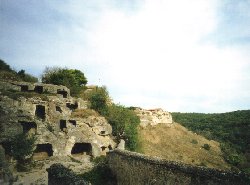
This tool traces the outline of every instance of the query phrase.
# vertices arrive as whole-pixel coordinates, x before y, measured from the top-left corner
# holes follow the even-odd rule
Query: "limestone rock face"
[[[79,98],[78,99],[71,97],[69,89],[63,86],[59,86],[55,85],[38,83],[16,82],[4,82],[0,81],[0,143],[4,147],[7,140],[12,136],[19,133],[35,134],[37,138],[36,143],[36,148],[33,155],[39,158],[48,157],[52,156],[85,155],[97,156],[104,155],[110,150],[115,148],[116,144],[112,139],[112,129],[104,117],[100,116],[96,113],[95,115],[89,115],[85,117],[78,116],[74,117],[72,113],[77,110],[84,112],[87,108],[87,102]]]
[[[171,114],[169,112],[165,111],[162,109],[161,108],[155,109],[146,110],[141,108],[136,108],[135,111],[138,116],[139,116],[140,120],[140,126],[145,127],[149,125],[153,126],[159,124],[165,124],[169,126],[173,125],[171,124],[173,123]]]

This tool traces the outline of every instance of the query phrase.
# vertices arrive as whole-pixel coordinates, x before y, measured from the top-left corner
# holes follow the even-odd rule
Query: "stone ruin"
[[[0,81],[0,113],[1,111],[0,126],[1,130],[0,137],[0,145],[5,146],[5,142],[11,135],[19,133],[35,134],[37,138],[33,156],[33,160],[41,160],[46,159],[52,156],[68,156],[68,155],[80,157],[86,155],[95,157],[105,155],[110,150],[116,147],[116,143],[112,139],[112,128],[108,123],[104,117],[95,115],[82,118],[83,117],[73,117],[72,114],[75,110],[85,111],[87,108],[87,102],[79,98],[71,98],[69,89],[64,86],[38,83],[16,82],[6,82]],[[21,92],[28,95],[32,93],[32,97],[19,95],[16,99],[9,95],[17,92]],[[46,99],[42,98],[41,95],[45,95]]]
[[[141,127],[145,127],[149,125],[154,126],[158,124],[164,124],[170,127],[171,126],[173,122],[172,117],[170,113],[160,108],[156,109],[150,109],[148,110],[140,108],[135,108],[135,111],[138,116],[139,116],[140,120],[140,125]]]

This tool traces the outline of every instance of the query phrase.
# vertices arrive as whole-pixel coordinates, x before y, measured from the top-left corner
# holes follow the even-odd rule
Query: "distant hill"
[[[220,169],[228,169],[230,168],[223,158],[218,142],[208,140],[202,136],[196,134],[188,130],[184,127],[177,123],[175,123],[171,126],[164,124],[159,124],[155,126],[140,127],[139,132],[140,141],[142,153],[147,154],[145,155],[155,156],[167,159],[167,160],[185,162],[183,163],[189,164],[203,166]]]
[[[181,124],[187,128],[195,132],[204,136],[209,139],[217,140],[217,141],[221,142],[221,147],[224,154],[224,158],[231,164],[235,167],[245,171],[249,173],[250,171],[250,110],[241,110],[232,112],[216,114],[191,113],[186,113],[172,112],[173,120]]]

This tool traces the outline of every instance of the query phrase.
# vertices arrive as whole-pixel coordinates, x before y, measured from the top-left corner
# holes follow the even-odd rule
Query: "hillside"
[[[184,127],[177,123],[175,123],[170,127],[163,124],[159,124],[155,126],[140,127],[139,131],[139,135],[141,144],[141,149],[143,153],[147,155],[161,157],[173,161],[178,161],[183,162],[188,164],[204,166],[221,169],[228,169],[229,165],[226,163],[222,157],[222,153],[219,146],[219,143],[214,141],[210,141],[205,138],[190,131],[189,131]],[[210,147],[209,151],[203,148],[204,144],[208,144]]]
[[[222,143],[221,147],[222,147],[223,154],[225,159],[236,168],[243,170],[249,173],[250,171],[250,110],[240,110],[242,111],[237,111],[225,113],[217,114],[188,113],[172,113],[173,119],[181,124],[187,128],[206,137],[206,138],[216,140]]]

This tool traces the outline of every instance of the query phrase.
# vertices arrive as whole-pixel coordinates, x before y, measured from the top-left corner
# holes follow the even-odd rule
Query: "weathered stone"
[[[118,143],[117,149],[124,150],[125,150],[125,141],[122,139],[121,138],[119,145]]]
[[[108,153],[108,160],[109,166],[114,175],[116,176],[118,185],[145,184],[151,184],[160,185],[165,184],[174,185],[179,184],[184,185],[197,184],[216,185],[220,184],[233,185],[246,185],[250,183],[249,178],[246,174],[242,173],[236,173],[229,171],[224,171],[210,168],[194,166],[176,162],[166,160],[137,153],[124,150],[117,150],[117,149]]]
[[[140,126],[145,127],[149,125],[153,126],[159,124],[165,124],[169,126],[171,126],[173,122],[172,119],[172,117],[170,113],[159,108],[157,109],[153,109],[147,110],[140,108],[136,108],[135,111],[138,116],[139,116],[140,120]]]
[[[47,144],[51,145],[53,152],[53,156],[66,156],[72,154],[72,149],[77,142],[80,146],[79,151],[84,150],[84,143],[91,145],[91,152],[86,152],[90,155],[95,156],[106,155],[110,148],[115,148],[115,143],[111,137],[112,129],[104,117],[96,115],[95,116],[79,117],[76,118],[72,117],[72,112],[78,109],[82,109],[86,108],[87,103],[81,99],[70,97],[69,93],[69,89],[63,86],[58,86],[49,84],[18,82],[0,82],[0,101],[0,111],[1,115],[0,122],[0,143],[5,141],[12,136],[22,132],[33,134],[36,134],[36,145],[43,145]],[[38,159],[42,158],[46,158],[46,151],[40,150],[34,158]],[[14,93],[18,91],[22,93]]]

